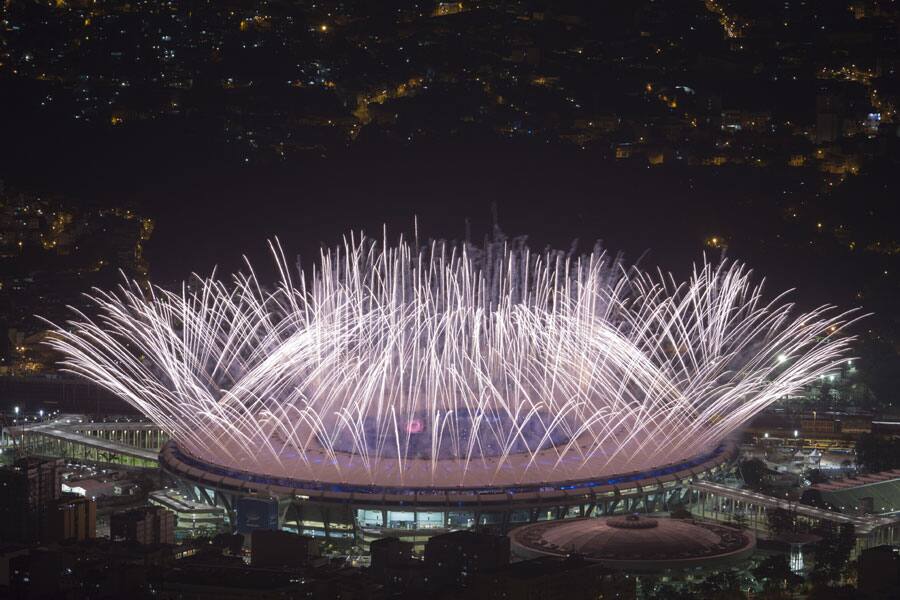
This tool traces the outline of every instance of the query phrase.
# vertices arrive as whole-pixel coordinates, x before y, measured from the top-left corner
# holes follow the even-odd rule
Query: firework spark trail
[[[855,316],[826,306],[801,314],[781,296],[767,302],[749,270],[738,263],[701,263],[686,282],[676,282],[671,275],[628,269],[598,249],[580,258],[559,252],[530,253],[522,241],[496,242],[481,248],[437,242],[421,249],[401,240],[395,247],[352,234],[341,247],[323,252],[314,271],[293,275],[278,243],[271,247],[281,280],[267,292],[251,268],[226,282],[197,276],[177,293],[127,282],[114,292],[95,291],[96,318],[81,313],[56,331],[49,344],[64,354],[63,368],[101,384],[151,417],[190,454],[241,469],[297,478],[386,485],[457,486],[588,478],[684,460],[712,447],[769,404],[839,367],[852,339],[841,332]]]

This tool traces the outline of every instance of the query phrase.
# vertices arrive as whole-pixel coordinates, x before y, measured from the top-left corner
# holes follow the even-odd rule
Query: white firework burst
[[[65,356],[63,368],[94,381],[131,403],[167,431],[184,452],[231,468],[296,479],[367,485],[441,487],[522,484],[594,478],[685,460],[716,447],[728,435],[769,404],[837,368],[853,339],[841,333],[853,317],[827,305],[801,314],[781,295],[768,301],[747,267],[726,261],[696,265],[687,281],[627,268],[598,249],[581,256],[552,251],[533,255],[522,241],[490,243],[482,248],[436,241],[423,248],[401,241],[395,245],[351,235],[340,248],[324,251],[312,273],[294,272],[277,243],[271,246],[281,281],[267,290],[249,267],[227,282],[196,276],[178,292],[126,283],[114,292],[95,291],[96,316],[80,314],[60,327],[50,343]]]

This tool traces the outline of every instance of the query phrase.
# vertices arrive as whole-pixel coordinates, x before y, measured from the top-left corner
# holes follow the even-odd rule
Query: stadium
[[[309,272],[290,265],[278,243],[271,246],[278,275],[276,286],[262,285],[251,265],[228,281],[196,275],[177,292],[128,282],[115,291],[95,291],[96,310],[59,325],[50,343],[65,356],[64,368],[100,384],[142,411],[170,436],[160,455],[161,465],[199,499],[226,507],[237,529],[279,526],[318,536],[367,540],[388,534],[418,541],[441,531],[477,526],[504,531],[518,524],[545,520],[664,510],[683,499],[686,481],[716,477],[735,453],[730,436],[764,407],[834,369],[844,358],[851,339],[842,333],[853,317],[827,306],[801,313],[781,295],[768,300],[748,268],[726,261],[696,265],[687,279],[626,266],[597,247],[585,255],[555,251],[531,253],[524,240],[499,239],[478,248],[469,244],[389,242],[350,235],[342,246],[324,251]]]

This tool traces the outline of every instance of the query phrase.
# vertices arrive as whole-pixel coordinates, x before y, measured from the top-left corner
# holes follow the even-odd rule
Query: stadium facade
[[[664,511],[686,502],[687,484],[699,480],[716,479],[725,472],[736,453],[736,444],[729,440],[714,449],[690,459],[649,469],[584,480],[549,481],[540,484],[474,488],[454,487],[398,488],[297,480],[246,471],[202,460],[185,451],[174,441],[168,442],[159,455],[162,468],[180,482],[184,491],[198,500],[226,508],[234,524],[256,525],[243,512],[268,512],[272,516],[260,520],[259,526],[269,526],[277,518],[277,526],[317,537],[368,543],[380,537],[391,536],[421,544],[429,537],[450,530],[476,528],[505,533],[517,525],[557,519]]]

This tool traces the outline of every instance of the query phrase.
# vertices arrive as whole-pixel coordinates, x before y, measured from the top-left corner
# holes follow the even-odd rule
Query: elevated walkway
[[[702,517],[715,519],[719,515],[741,515],[746,521],[747,525],[759,531],[767,531],[767,520],[765,514],[767,510],[780,509],[791,511],[799,517],[812,521],[828,521],[838,524],[853,524],[858,538],[862,538],[864,547],[886,544],[894,544],[900,542],[900,516],[888,515],[851,514],[819,508],[762,494],[749,490],[739,489],[708,481],[695,481],[690,484],[690,506],[693,512]]]
[[[63,415],[53,420],[4,428],[4,433],[19,450],[35,454],[139,468],[158,468],[158,448],[144,448],[124,442],[118,439],[132,439],[136,440],[140,437],[133,435],[129,438],[127,432],[149,432],[157,435],[142,436],[144,440],[160,439],[158,426],[148,422],[111,422],[95,423],[87,421],[80,415]]]

